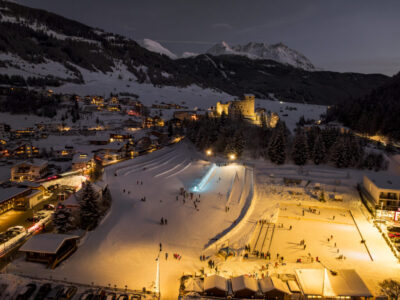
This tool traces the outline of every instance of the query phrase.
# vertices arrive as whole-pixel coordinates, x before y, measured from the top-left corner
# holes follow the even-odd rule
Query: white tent
[[[259,280],[260,287],[262,292],[265,293],[275,290],[288,294],[292,294],[291,293],[286,283],[276,277],[266,277],[264,278]]]
[[[232,284],[232,291],[234,292],[241,291],[246,289],[251,291],[256,292],[258,291],[258,287],[257,280],[254,278],[243,275],[241,276],[232,278],[231,280]]]
[[[301,289],[304,295],[311,295],[325,297],[337,297],[341,296],[360,297],[372,297],[371,293],[355,270],[349,269],[338,270],[335,275],[326,269],[297,269],[295,273]]]
[[[226,278],[216,275],[212,275],[204,278],[204,289],[205,291],[213,289],[217,289],[226,292],[228,291]]]

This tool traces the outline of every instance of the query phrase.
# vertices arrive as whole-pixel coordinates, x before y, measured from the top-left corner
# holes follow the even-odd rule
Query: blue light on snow
[[[200,183],[196,185],[193,189],[194,192],[199,192],[204,188],[208,181],[214,171],[216,167],[216,166],[214,163],[212,166],[205,175],[200,182]]]

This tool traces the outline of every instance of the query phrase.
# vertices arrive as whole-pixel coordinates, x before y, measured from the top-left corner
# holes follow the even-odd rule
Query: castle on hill
[[[240,114],[246,119],[258,125],[262,124],[262,119],[265,118],[266,125],[269,127],[274,128],[279,120],[279,116],[275,113],[267,113],[264,108],[255,108],[255,96],[251,94],[245,94],[242,100],[235,100],[229,101],[225,103],[217,102],[214,111],[214,116],[220,117],[223,113],[228,116],[232,116]]]

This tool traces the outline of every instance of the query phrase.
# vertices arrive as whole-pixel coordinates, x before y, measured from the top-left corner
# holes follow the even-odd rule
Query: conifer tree
[[[325,145],[323,141],[322,137],[319,133],[316,138],[314,143],[314,147],[312,153],[312,159],[314,163],[314,164],[318,165],[321,163],[323,163],[326,157],[326,152]]]
[[[291,155],[293,160],[296,165],[303,165],[307,162],[308,154],[307,142],[304,133],[299,129],[298,129],[293,145],[292,151]]]
[[[62,206],[63,207],[58,209],[54,212],[53,217],[53,224],[56,229],[58,233],[66,233],[71,231],[75,229],[74,218],[71,213],[70,210]]]
[[[98,203],[98,196],[95,192],[90,182],[87,182],[83,190],[79,204],[80,204],[80,225],[82,229],[87,230],[91,230],[95,228],[98,224],[100,217],[100,211]]]

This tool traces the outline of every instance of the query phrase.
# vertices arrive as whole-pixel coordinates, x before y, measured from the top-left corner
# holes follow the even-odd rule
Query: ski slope
[[[236,185],[241,188],[236,194],[249,193],[250,187],[245,188],[249,182],[245,175],[245,166],[234,164],[223,166],[214,166],[214,174],[207,179],[201,191],[196,192],[193,200],[188,196],[184,203],[179,191],[182,186],[188,192],[203,179],[213,166],[210,162],[202,160],[202,157],[187,144],[181,143],[125,162],[107,167],[104,178],[110,188],[113,201],[110,213],[96,230],[88,234],[76,253],[52,272],[41,265],[20,260],[14,263],[15,268],[27,274],[42,274],[47,277],[58,278],[102,285],[114,285],[138,289],[144,288],[153,289],[156,276],[156,259],[159,254],[159,244],[162,243],[161,261],[160,265],[161,291],[163,299],[174,299],[178,297],[179,279],[183,272],[198,271],[202,266],[199,257],[210,240],[225,230],[229,231],[234,223],[238,222],[247,200],[236,195],[230,206],[229,212],[224,211],[230,196],[232,182],[236,175]],[[169,225],[160,225],[160,218],[167,219]],[[172,257],[175,252],[182,257],[179,261]],[[197,209],[194,205],[194,198],[198,198]],[[145,196],[147,201],[140,201]],[[168,252],[168,260],[164,257]]]

